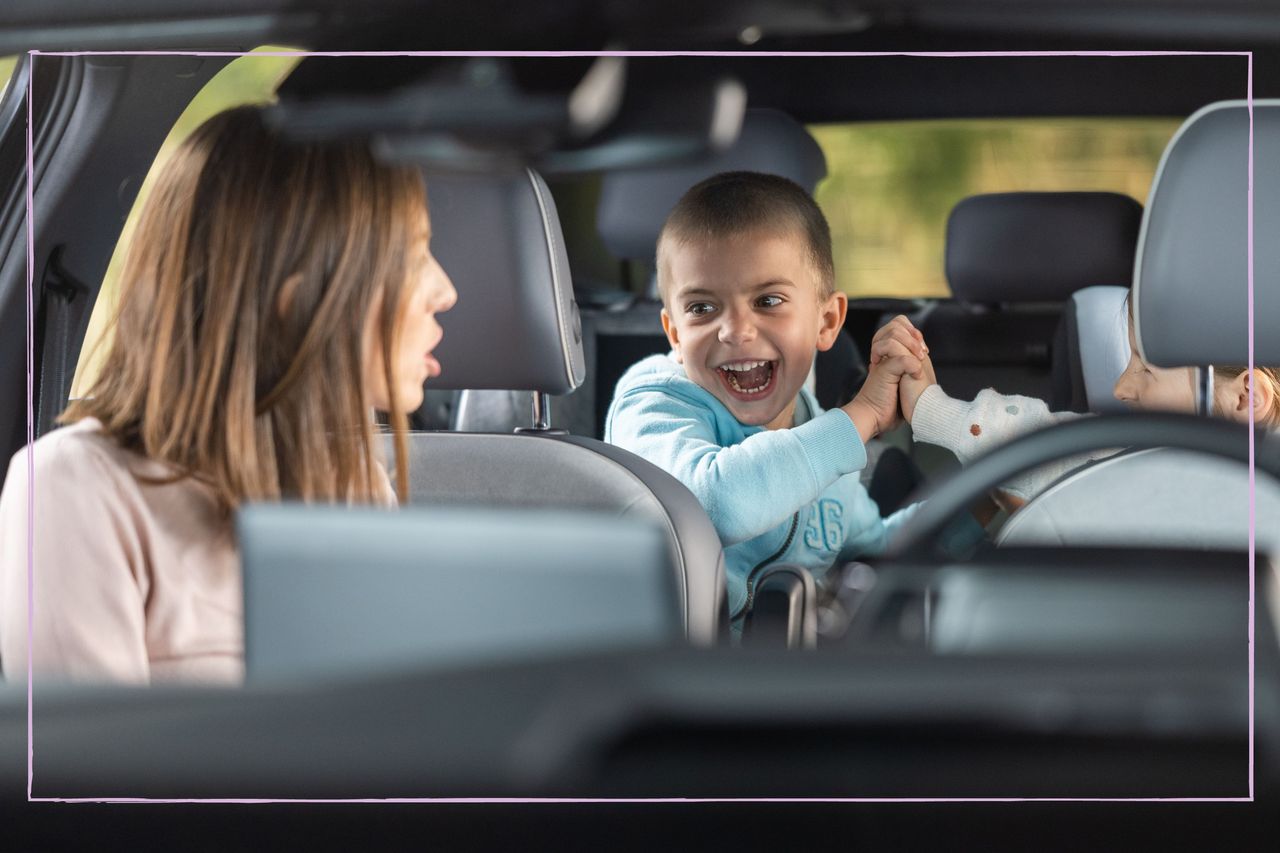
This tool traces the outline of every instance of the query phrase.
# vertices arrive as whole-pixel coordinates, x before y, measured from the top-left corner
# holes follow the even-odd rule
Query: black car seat
[[[1098,192],[1020,192],[977,195],[964,199],[953,209],[947,224],[945,270],[954,297],[928,306],[914,318],[926,339],[940,384],[955,398],[972,399],[982,388],[993,387],[1002,393],[1021,394],[1053,402],[1052,355],[1064,304],[1076,290],[1092,285],[1129,285],[1142,209],[1140,204],[1126,195]]]
[[[815,140],[798,122],[781,112],[765,109],[748,109],[737,141],[724,151],[692,163],[649,167],[606,173],[602,178],[596,225],[605,246],[616,259],[652,265],[659,232],[671,208],[685,191],[701,180],[722,171],[747,170],[783,175],[812,192],[826,174],[825,156]],[[625,370],[641,358],[670,348],[661,327],[655,277],[651,277],[644,295],[602,293],[579,287],[584,353],[588,367],[586,382],[571,394],[552,400],[552,424],[576,434],[597,437],[603,435],[603,424],[615,384]],[[523,425],[530,404],[528,393],[504,391],[477,392],[462,392],[452,426],[460,430],[504,431]],[[825,409],[850,400],[867,373],[852,339],[842,334],[833,349],[819,355],[815,368],[815,394]]]
[[[1065,304],[1077,290],[1094,285],[1129,285],[1142,207],[1129,196],[1105,192],[1016,192],[975,195],[960,201],[951,212],[946,231],[945,270],[954,298],[930,303],[909,317],[924,334],[939,383],[951,397],[969,400],[986,388],[1045,399],[1055,411],[1079,406],[1084,393],[1082,385],[1073,385],[1063,313]],[[911,457],[931,478],[959,466],[953,454],[942,448],[917,443]]]
[[[459,303],[440,318],[445,335],[436,352],[444,373],[429,383],[437,389],[517,389],[533,399],[521,432],[473,433],[450,431],[413,432],[409,438],[410,495],[412,503],[588,509],[655,521],[666,533],[688,638],[695,643],[710,643],[717,634],[725,604],[722,552],[717,534],[696,498],[673,477],[638,457],[603,442],[547,429],[546,396],[567,394],[579,386],[586,372],[578,314],[569,279],[567,258],[554,203],[543,179],[527,168],[506,176],[428,175],[427,180],[435,255],[458,287]]]

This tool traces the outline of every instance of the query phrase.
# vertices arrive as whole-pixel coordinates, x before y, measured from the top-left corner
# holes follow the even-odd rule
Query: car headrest
[[[1128,340],[1126,299],[1128,288],[1102,285],[1082,289],[1072,295],[1070,308],[1075,311],[1080,362],[1088,409],[1096,413],[1122,412],[1127,410],[1126,405],[1114,397],[1114,386],[1129,361],[1130,351]]]
[[[510,175],[432,174],[425,175],[432,232],[432,250],[460,294],[456,306],[439,317],[445,336],[435,352],[444,372],[429,384],[434,389],[509,389],[565,394],[580,386],[585,374],[581,327],[573,292],[565,245],[556,209],[547,185],[535,171],[526,169]]]
[[[776,110],[753,108],[746,111],[738,140],[723,152],[685,165],[652,167],[607,173],[603,178],[597,216],[597,228],[606,247],[618,259],[652,261],[661,228],[672,208],[682,195],[698,182],[719,172],[743,170],[779,175],[795,182],[811,193],[827,173],[825,156],[816,141],[803,126],[789,116]]]
[[[1212,103],[1193,114],[1174,135],[1156,171],[1140,236],[1133,292],[1136,337],[1143,359],[1159,366],[1236,365],[1248,362],[1248,289],[1251,128],[1252,132],[1253,293],[1255,326],[1254,363],[1280,366],[1280,251],[1280,110],[1280,99],[1252,101],[1252,117],[1246,100]]]
[[[1082,287],[1105,284],[1129,286],[1142,209],[1136,200],[1121,194],[1105,192],[1016,192],[975,195],[961,200],[951,211],[946,230],[945,270],[953,295],[959,300],[978,303],[1011,302],[1062,302]]]

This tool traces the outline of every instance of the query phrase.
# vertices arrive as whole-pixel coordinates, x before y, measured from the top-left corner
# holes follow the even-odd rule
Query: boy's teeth
[[[749,394],[763,392],[770,384],[773,372],[772,361],[745,361],[722,365],[719,369],[724,375],[728,383],[736,392]]]

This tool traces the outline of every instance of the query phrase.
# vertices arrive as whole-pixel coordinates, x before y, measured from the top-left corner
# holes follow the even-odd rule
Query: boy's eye
[[[689,304],[686,308],[686,312],[695,316],[702,316],[714,310],[713,306],[709,303],[701,302]]]
[[[757,299],[757,307],[769,308],[776,307],[782,304],[785,301],[779,296],[771,294],[762,296]]]

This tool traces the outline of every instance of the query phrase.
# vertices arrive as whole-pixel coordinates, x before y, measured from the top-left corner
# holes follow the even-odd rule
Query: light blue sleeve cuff
[[[798,440],[820,486],[824,487],[844,475],[861,471],[867,464],[866,449],[853,422],[843,410],[834,409],[792,429],[792,433]]]

